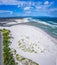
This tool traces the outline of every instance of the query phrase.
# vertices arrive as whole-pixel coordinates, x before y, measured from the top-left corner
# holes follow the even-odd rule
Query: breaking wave
[[[35,19],[29,18],[30,23],[31,22],[35,22],[46,25],[53,27],[57,27],[57,23],[56,23],[52,21],[49,21],[45,22],[47,21],[42,21],[38,19]]]
[[[40,19],[39,21],[39,19],[29,18],[29,20],[28,18],[29,22],[37,22],[38,24],[37,23],[38,27],[40,27],[45,30],[49,32],[51,33],[49,34],[51,34],[57,38],[57,23],[53,21],[46,20],[44,21]]]

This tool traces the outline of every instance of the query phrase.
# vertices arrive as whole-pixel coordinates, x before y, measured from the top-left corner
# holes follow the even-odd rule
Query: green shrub
[[[13,55],[10,51],[12,50],[9,48],[10,42],[10,35],[9,37],[10,31],[6,29],[4,29],[2,30],[1,31],[3,35],[3,53],[4,65],[9,65],[7,64],[12,65],[17,65],[15,62],[14,57],[13,59]],[[9,64],[9,62],[10,62],[10,63]]]

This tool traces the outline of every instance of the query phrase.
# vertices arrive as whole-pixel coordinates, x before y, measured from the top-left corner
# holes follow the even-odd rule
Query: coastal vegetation
[[[0,30],[2,32],[3,38],[3,59],[4,65],[18,65],[19,63],[17,62],[19,62],[24,65],[40,65],[35,62],[22,56],[18,54],[17,53],[15,49],[14,48],[12,52],[12,49],[9,47],[11,42],[10,41],[11,37],[12,38],[10,35],[10,30],[6,29],[2,29],[4,30]],[[16,63],[14,59],[14,57],[17,61]]]
[[[25,45],[24,40],[25,39],[20,39],[18,42],[19,49],[20,48],[25,52],[36,53],[38,52],[34,49],[35,44],[30,43],[32,44],[27,44],[28,46]]]
[[[13,57],[13,53],[12,55],[11,50],[9,47],[10,43],[10,38],[11,38],[9,34],[10,34],[10,30],[4,29],[2,30],[0,30],[2,32],[3,38],[3,59],[4,65],[17,65]]]
[[[25,52],[34,53],[40,53],[38,52],[42,53],[46,50],[45,49],[41,47],[40,48],[39,42],[40,44],[39,40],[36,44],[36,42],[27,42],[29,41],[29,37],[25,37],[25,38],[26,39],[22,38],[18,41],[18,47]],[[36,48],[38,49],[35,49]]]
[[[18,54],[16,50],[14,49],[12,49],[12,51],[16,60],[17,60],[17,65],[19,61],[21,64],[22,65],[22,64],[25,65],[39,65],[39,64],[33,61],[22,56]],[[19,65],[20,65],[20,64],[19,63]]]

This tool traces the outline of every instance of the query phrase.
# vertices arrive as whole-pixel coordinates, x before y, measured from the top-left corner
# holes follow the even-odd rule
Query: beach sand
[[[18,54],[24,57],[32,60],[40,65],[56,65],[56,59],[57,55],[56,57],[57,52],[57,48],[55,47],[57,47],[55,43],[54,45],[55,42],[52,41],[50,36],[45,32],[39,28],[29,25],[14,25],[16,26],[6,27],[5,28],[10,30],[11,32],[11,34],[13,38],[11,41],[12,42],[10,46],[11,50],[12,48],[16,50]],[[20,47],[19,42],[21,42],[21,46]],[[29,51],[28,49],[29,47]]]

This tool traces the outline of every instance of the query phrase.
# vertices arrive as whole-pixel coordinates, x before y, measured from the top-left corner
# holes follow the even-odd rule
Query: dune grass
[[[15,49],[13,49],[13,52],[15,59],[23,65],[39,65],[39,64],[33,61],[22,56],[18,54],[17,53]],[[20,65],[20,64],[19,63],[19,65]]]
[[[3,38],[3,59],[4,65],[9,65],[7,64],[12,65],[17,65],[15,62],[14,57],[13,59],[13,54],[11,53],[11,49],[9,48],[10,42],[10,38],[12,37],[9,36],[10,32],[10,30],[4,29],[2,30],[0,30],[2,32]]]
[[[5,29],[1,30],[0,31],[2,32],[3,38],[3,59],[4,65],[21,65],[17,63],[20,62],[22,63],[20,64],[27,65],[39,65],[39,64],[33,61],[22,56],[18,54],[17,53],[15,49],[12,51],[9,46],[11,42],[10,41],[11,37],[10,36],[10,30]],[[15,62],[14,58],[17,58],[15,59],[19,62]]]

